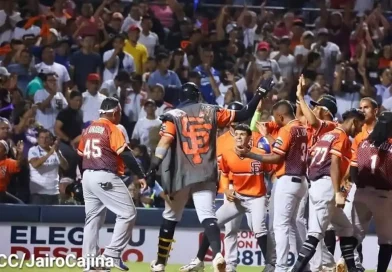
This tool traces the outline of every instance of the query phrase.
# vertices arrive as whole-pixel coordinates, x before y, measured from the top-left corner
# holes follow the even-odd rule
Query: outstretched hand
[[[275,84],[272,77],[269,77],[271,78],[261,80],[260,84],[256,91],[256,93],[260,95],[264,98],[273,88]]]

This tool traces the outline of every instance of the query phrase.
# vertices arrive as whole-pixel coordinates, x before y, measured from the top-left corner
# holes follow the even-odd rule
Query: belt
[[[96,172],[101,171],[99,172],[104,172],[111,173],[116,175],[118,174],[114,172],[107,169],[84,169],[86,170]]]

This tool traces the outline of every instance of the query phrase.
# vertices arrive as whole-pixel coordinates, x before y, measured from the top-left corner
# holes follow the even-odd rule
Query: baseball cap
[[[154,100],[150,99],[146,100],[146,102],[144,104],[144,106],[152,105],[155,106],[156,104],[156,102]]]
[[[337,106],[335,102],[331,99],[327,97],[321,97],[317,102],[313,101],[310,101],[310,104],[315,107],[315,106],[319,106],[324,108],[330,112],[332,116],[332,117],[336,117],[335,116],[337,112]]]
[[[321,28],[317,31],[317,35],[328,35],[329,33],[328,29],[326,28]]]
[[[128,30],[128,32],[135,31],[141,32],[139,31],[141,31],[140,28],[136,25],[131,25]]]
[[[303,38],[310,37],[308,36],[314,37],[314,33],[313,32],[308,30],[309,31],[305,31],[302,35],[302,39]]]
[[[112,19],[118,19],[123,20],[124,18],[122,14],[118,12],[114,12],[112,15]]]
[[[11,75],[5,67],[0,67],[0,76],[6,76],[7,77]]]
[[[296,26],[305,27],[305,23],[304,22],[301,18],[298,18],[293,21],[293,25]]]
[[[100,77],[99,74],[95,73],[90,73],[87,78],[87,81],[100,81]]]
[[[265,42],[263,41],[259,43],[257,47],[257,51],[262,50],[269,50],[270,48],[270,46],[268,42]]]

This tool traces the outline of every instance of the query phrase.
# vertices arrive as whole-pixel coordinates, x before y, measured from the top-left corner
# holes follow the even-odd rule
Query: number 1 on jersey
[[[372,155],[370,159],[371,159],[371,174],[375,174],[375,172],[377,161],[377,157],[379,156],[375,155]]]

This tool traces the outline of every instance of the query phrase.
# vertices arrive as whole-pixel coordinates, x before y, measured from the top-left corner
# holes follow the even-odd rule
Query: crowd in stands
[[[367,96],[374,97],[382,109],[392,110],[391,70],[392,50],[392,17],[384,12],[390,8],[390,1],[356,0],[335,1],[331,0],[292,1],[274,0],[261,2],[257,0],[204,1],[210,3],[222,4],[220,8],[204,8],[202,1],[186,1],[168,0],[158,1],[136,0],[130,1],[108,0],[98,1],[56,0],[24,1],[2,0],[0,6],[0,202],[27,203],[44,205],[75,204],[68,187],[80,179],[80,159],[76,150],[82,132],[91,122],[99,118],[99,107],[106,95],[119,98],[123,109],[122,128],[130,146],[144,168],[148,168],[150,156],[159,141],[160,115],[178,105],[178,91],[182,84],[191,80],[200,87],[205,102],[223,107],[236,100],[246,104],[263,78],[273,77],[276,84],[273,91],[263,102],[262,121],[270,121],[269,108],[279,99],[289,99],[295,103],[298,78],[302,73],[306,81],[306,99],[316,101],[325,94],[333,95],[337,121],[345,110],[358,106],[361,98]],[[159,187],[142,192],[132,184],[129,172],[124,179],[138,207],[158,207],[163,205]],[[296,9],[271,10],[266,7],[275,4]],[[315,12],[302,11],[302,7],[318,8]],[[329,8],[340,8],[340,11],[329,11]]]

